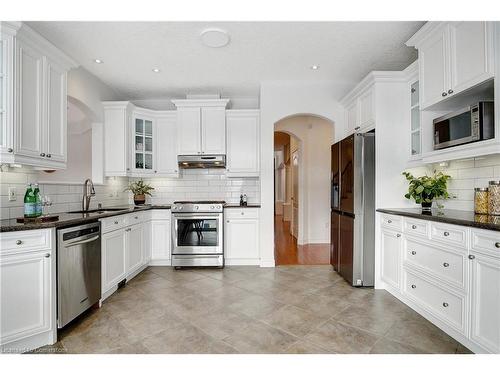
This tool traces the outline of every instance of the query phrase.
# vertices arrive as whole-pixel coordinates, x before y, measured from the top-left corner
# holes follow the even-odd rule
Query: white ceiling
[[[188,93],[220,93],[226,97],[258,97],[260,82],[289,80],[332,82],[343,87],[341,96],[372,70],[402,70],[416,59],[416,51],[405,46],[404,42],[422,26],[421,22],[204,22],[29,22],[28,24],[68,54],[88,70],[122,95],[124,99],[143,99],[173,97],[182,97]],[[206,27],[218,27],[228,30],[231,40],[228,46],[221,48],[209,48],[200,43],[199,35]],[[312,64],[321,66],[316,72],[310,69]],[[104,60],[103,64],[93,63],[94,58]],[[153,68],[161,68],[161,73],[152,73]]]

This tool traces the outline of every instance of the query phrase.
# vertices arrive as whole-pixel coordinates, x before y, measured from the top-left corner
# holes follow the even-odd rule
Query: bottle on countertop
[[[248,199],[246,194],[243,194],[242,199],[242,206],[247,206],[248,204]]]
[[[243,194],[241,194],[240,197],[240,204],[239,202],[240,206],[243,206]]]
[[[26,192],[24,198],[24,217],[28,218],[32,218],[37,216],[36,213],[37,208],[36,207],[36,197],[31,183],[27,185],[27,187]]]
[[[33,193],[35,197],[35,201],[36,205],[35,207],[36,217],[42,216],[43,213],[42,208],[42,201],[39,187],[38,183],[35,183]]]

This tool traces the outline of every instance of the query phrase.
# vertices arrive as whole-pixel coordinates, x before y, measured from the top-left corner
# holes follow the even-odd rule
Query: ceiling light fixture
[[[101,64],[105,61],[98,59],[94,59],[94,62],[98,64]]]
[[[224,47],[229,43],[230,39],[228,32],[222,29],[216,28],[209,28],[202,31],[200,35],[201,42],[207,47],[216,48]]]
[[[157,68],[153,68],[152,71],[156,73],[159,73],[160,71],[161,70]]]
[[[317,65],[311,65],[310,68],[312,70],[318,70],[319,68],[319,66]]]

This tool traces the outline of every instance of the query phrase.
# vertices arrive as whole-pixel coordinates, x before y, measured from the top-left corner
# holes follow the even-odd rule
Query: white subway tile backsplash
[[[493,169],[492,165],[487,167],[478,167],[462,169],[458,170],[458,174],[456,178],[460,179],[475,178],[480,178],[489,177],[493,176]]]

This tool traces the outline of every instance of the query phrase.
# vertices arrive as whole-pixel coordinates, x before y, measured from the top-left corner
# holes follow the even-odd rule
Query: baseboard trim
[[[24,338],[6,343],[2,345],[0,352],[3,354],[19,354],[27,352],[38,348],[46,345],[50,345],[54,344],[57,340],[57,335],[56,330],[52,330],[40,333]]]
[[[225,265],[229,266],[244,265],[242,266],[250,265],[248,266],[255,265],[259,265],[261,264],[260,259],[245,258],[241,258],[227,259],[226,257],[225,261]]]
[[[275,259],[270,259],[272,260],[260,260],[260,267],[275,267]]]
[[[171,266],[171,259],[154,259],[156,260],[151,260],[148,265],[151,266]]]

